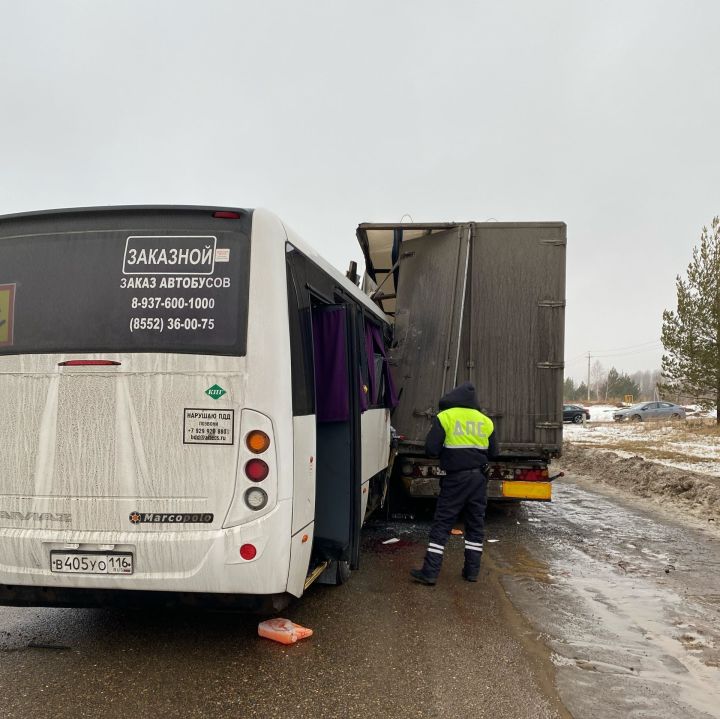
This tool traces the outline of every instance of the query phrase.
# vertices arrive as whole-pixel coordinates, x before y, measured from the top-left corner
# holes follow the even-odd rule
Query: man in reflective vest
[[[440,481],[440,491],[423,566],[410,572],[417,582],[429,585],[435,585],[441,568],[445,546],[450,532],[458,518],[464,513],[465,531],[465,544],[463,578],[471,582],[477,582],[481,562],[484,534],[484,519],[487,501],[487,474],[488,460],[497,457],[497,444],[492,420],[479,410],[474,385],[468,382],[461,385],[442,397],[439,403],[439,411],[426,438],[426,453],[431,457],[439,457],[441,469],[447,473]]]

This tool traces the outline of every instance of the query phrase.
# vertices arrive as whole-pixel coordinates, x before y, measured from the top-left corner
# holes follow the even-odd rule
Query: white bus
[[[278,609],[322,574],[323,581],[342,582],[358,564],[360,530],[370,497],[381,487],[390,447],[389,411],[395,400],[384,351],[387,317],[348,279],[324,261],[268,211],[177,206],[74,209],[0,216],[0,604],[75,606],[130,604],[148,601]]]

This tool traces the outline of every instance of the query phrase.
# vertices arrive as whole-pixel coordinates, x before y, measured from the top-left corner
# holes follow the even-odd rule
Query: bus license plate
[[[50,560],[52,573],[91,574],[113,574],[128,575],[133,574],[134,566],[134,556],[130,553],[93,553],[71,552],[51,552]]]

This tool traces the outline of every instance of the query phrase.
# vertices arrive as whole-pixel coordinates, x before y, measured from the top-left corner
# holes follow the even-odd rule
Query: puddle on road
[[[557,685],[563,700],[573,716],[606,719],[641,717],[650,719],[720,717],[720,608],[716,600],[720,589],[720,544],[686,528],[666,524],[571,485],[561,485],[554,505],[524,507],[519,526],[506,528],[501,547],[494,552],[494,562],[501,573],[510,598],[543,634],[557,668]]]

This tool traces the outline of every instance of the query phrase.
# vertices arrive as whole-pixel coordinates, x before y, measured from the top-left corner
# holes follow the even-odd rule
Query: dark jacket
[[[449,450],[444,448],[445,438],[445,431],[437,417],[435,417],[431,428],[426,438],[426,452],[429,457],[440,457],[440,466],[445,472],[450,473],[458,472],[470,469],[482,468],[491,459],[495,459],[498,454],[497,441],[494,430],[489,437],[489,446],[486,452],[475,448],[466,448]],[[455,407],[461,407],[480,410],[476,397],[474,384],[467,382],[452,390],[441,398],[439,404],[439,412]]]

